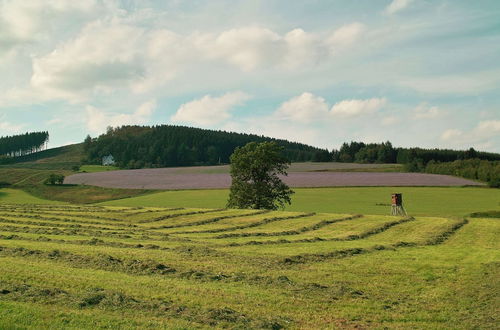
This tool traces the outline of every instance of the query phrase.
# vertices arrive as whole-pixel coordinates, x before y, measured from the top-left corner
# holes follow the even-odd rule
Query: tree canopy
[[[475,159],[489,160],[491,161],[500,160],[500,155],[496,153],[483,152],[477,151],[472,148],[465,150],[436,149],[413,148],[394,148],[391,142],[375,143],[352,142],[344,143],[339,150],[332,150],[332,160],[340,162],[375,163],[395,163],[406,164],[414,162],[419,162],[425,165],[432,160],[442,162],[451,162],[456,160]]]
[[[87,162],[93,164],[100,164],[103,156],[111,154],[119,167],[126,168],[161,167],[226,164],[236,147],[240,147],[250,142],[274,141],[279,145],[284,147],[283,154],[292,161],[312,161],[317,154],[329,153],[328,151],[303,144],[255,135],[212,130],[189,127],[166,125],[152,126],[124,126],[116,128],[109,128],[107,132],[94,139],[87,137],[84,142],[84,150]]]
[[[229,198],[227,206],[233,208],[270,209],[274,210],[279,208],[283,208],[286,204],[290,204],[293,191],[280,179],[279,175],[287,175],[286,170],[291,162],[282,154],[283,148],[274,142],[263,142],[261,143],[251,142],[242,147],[238,147],[230,157],[230,172],[232,179]]]
[[[40,132],[28,132],[24,134],[9,136],[4,136],[0,137],[0,156],[15,157],[27,155],[44,149],[49,138],[49,133],[46,131],[42,131]]]

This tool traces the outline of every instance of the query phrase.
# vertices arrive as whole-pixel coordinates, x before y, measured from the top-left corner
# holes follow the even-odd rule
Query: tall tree
[[[275,142],[264,142],[260,143],[252,142],[236,149],[230,158],[231,163],[230,170],[232,181],[229,198],[227,206],[234,208],[269,209],[276,210],[274,209],[282,208],[287,204],[291,204],[291,196],[294,192],[280,179],[278,175],[287,175],[286,171],[290,163],[288,159],[282,155],[283,147],[278,146]]]

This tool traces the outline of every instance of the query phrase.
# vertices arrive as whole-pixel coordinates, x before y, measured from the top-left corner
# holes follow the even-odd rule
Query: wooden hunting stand
[[[391,211],[391,215],[402,215],[406,217],[407,213],[403,205],[402,194],[400,193],[393,193],[392,196]]]

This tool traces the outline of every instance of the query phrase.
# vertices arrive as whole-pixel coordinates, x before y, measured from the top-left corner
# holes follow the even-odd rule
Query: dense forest
[[[411,164],[411,166],[417,166],[423,169],[430,161],[441,162],[452,162],[456,160],[473,159],[489,160],[491,161],[500,160],[500,154],[484,152],[479,152],[471,148],[465,151],[444,149],[403,148],[394,148],[390,141],[383,143],[374,143],[366,144],[362,142],[356,142],[344,143],[339,150],[332,150],[332,160],[340,162],[377,163],[388,163]]]
[[[500,161],[492,161],[476,159],[468,159],[464,160],[456,160],[452,162],[437,162],[433,160],[428,162],[423,171],[428,173],[453,175],[475,180],[486,182],[492,187],[500,187]]]
[[[284,148],[284,154],[291,162],[306,161],[318,161],[324,158],[331,159],[328,151],[303,144],[254,135],[212,130],[180,126],[161,125],[152,127],[146,126],[125,126],[114,128],[109,128],[105,134],[93,139],[88,136],[84,142],[85,161],[89,163],[100,164],[103,156],[112,155],[117,165],[123,168],[161,167],[224,164],[229,163],[229,158],[236,147],[243,146],[250,142],[274,141]]]
[[[27,155],[45,149],[47,143],[49,139],[49,133],[45,131],[40,132],[30,132],[23,134],[19,135],[7,136],[0,137],[0,157],[6,158],[9,157],[17,157]]]
[[[459,176],[470,179],[486,182],[492,187],[500,188],[500,161],[492,161],[476,159],[466,159],[464,160],[457,160],[450,162],[443,163],[432,160],[422,169],[422,172],[438,174],[445,174]]]

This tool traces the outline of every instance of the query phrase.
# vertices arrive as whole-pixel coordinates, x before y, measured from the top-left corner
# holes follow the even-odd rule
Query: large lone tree
[[[233,208],[270,209],[275,210],[291,203],[290,195],[294,193],[277,175],[287,175],[286,171],[290,163],[282,154],[283,148],[272,142],[261,142],[263,143],[250,142],[244,146],[236,149],[230,158],[231,164],[230,171],[232,178],[232,184],[230,190],[230,194],[227,206]]]

